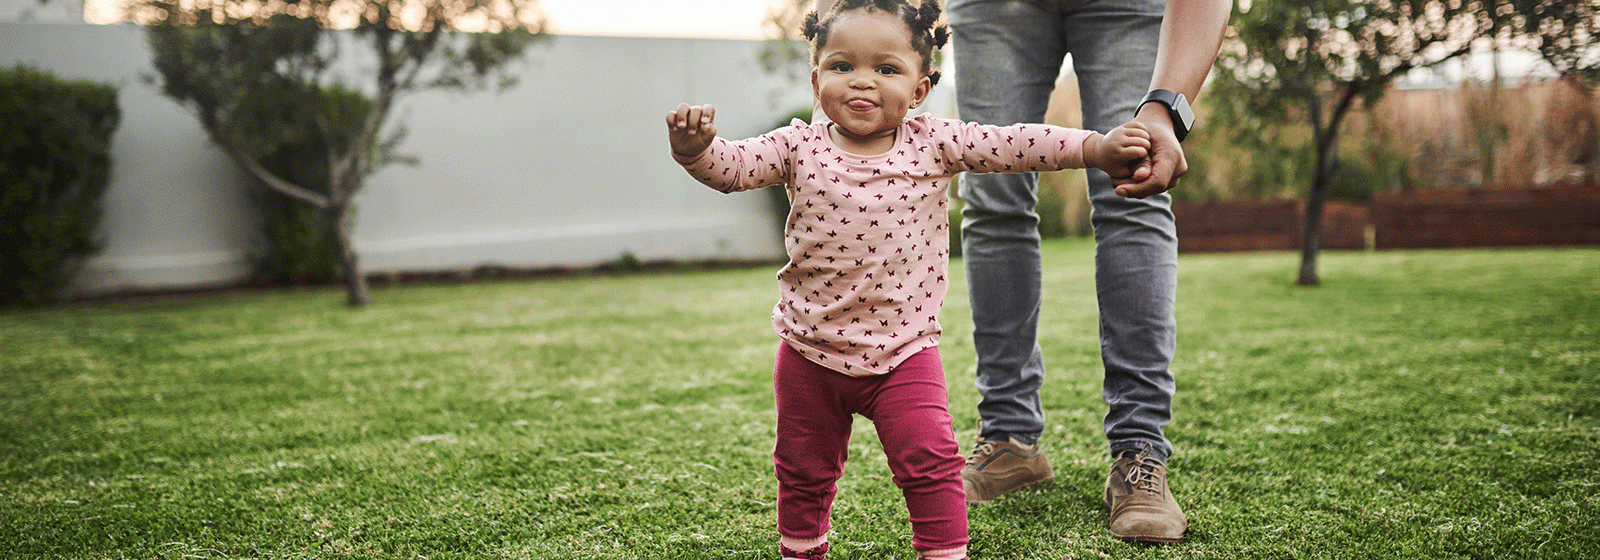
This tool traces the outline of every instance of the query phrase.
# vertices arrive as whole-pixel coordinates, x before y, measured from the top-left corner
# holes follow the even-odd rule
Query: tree
[[[544,22],[535,0],[287,0],[283,3],[224,0],[212,3],[171,3],[158,0],[136,5],[129,13],[132,20],[149,25],[147,37],[163,93],[193,111],[214,143],[251,176],[266,187],[318,210],[327,222],[330,241],[339,249],[342,274],[350,306],[362,306],[371,300],[351,237],[351,203],[369,175],[383,165],[397,160],[393,150],[404,130],[381,137],[396,101],[407,95],[431,89],[472,90],[515,83],[506,68],[542,33]],[[326,179],[326,185],[302,185],[269,170],[261,158],[280,150],[287,137],[261,134],[263,130],[286,128],[264,126],[262,112],[252,109],[265,91],[281,96],[283,115],[312,115],[310,132],[302,129],[287,136],[315,134],[326,152],[324,171],[310,175]],[[330,124],[352,116],[329,113],[354,110],[356,127],[341,127]],[[369,99],[365,102],[329,102],[348,97],[340,92],[359,92]],[[366,84],[342,84],[339,76],[359,76]]]
[[[791,79],[805,79],[808,73],[801,70],[807,67],[806,63],[809,59],[809,47],[801,33],[801,24],[806,14],[816,9],[816,0],[781,0],[774,2],[769,2],[767,16],[763,23],[770,38],[764,44],[760,56],[763,67],[769,73],[783,71]]]
[[[1507,0],[1497,14],[1504,25],[1503,37],[1536,51],[1564,78],[1588,91],[1600,82],[1600,29],[1600,3],[1593,0]]]
[[[1216,90],[1208,99],[1222,99],[1223,118],[1256,119],[1265,124],[1283,124],[1299,118],[1309,121],[1314,153],[1311,184],[1306,199],[1298,285],[1316,285],[1323,203],[1338,164],[1337,143],[1343,120],[1358,103],[1375,104],[1397,76],[1467,54],[1485,42],[1534,43],[1546,58],[1564,60],[1572,72],[1594,72],[1596,12],[1593,0],[1279,0],[1236,4],[1227,45],[1219,58]]]
[[[1230,34],[1232,38],[1218,62],[1219,86],[1213,97],[1227,97],[1233,102],[1220,106],[1253,111],[1263,122],[1283,124],[1297,117],[1310,121],[1313,151],[1312,183],[1306,199],[1298,285],[1317,285],[1316,260],[1320,245],[1321,214],[1326,193],[1337,165],[1337,142],[1342,122],[1358,101],[1375,102],[1394,79],[1415,68],[1426,67],[1470,52],[1473,41],[1493,29],[1480,3],[1430,0],[1365,2],[1353,0],[1286,0],[1235,5]]]

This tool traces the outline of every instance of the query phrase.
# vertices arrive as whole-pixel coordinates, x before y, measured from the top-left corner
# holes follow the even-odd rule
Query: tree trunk
[[[1323,211],[1327,191],[1337,164],[1337,127],[1341,115],[1336,113],[1329,127],[1314,136],[1316,155],[1316,165],[1310,191],[1307,196],[1304,210],[1301,246],[1301,263],[1296,283],[1302,286],[1316,286],[1320,284],[1317,269],[1317,261],[1320,250],[1320,239]]]
[[[348,202],[330,206],[327,210],[326,216],[330,223],[330,235],[334,244],[339,249],[342,264],[341,269],[347,293],[347,304],[353,307],[361,307],[370,303],[368,284],[359,266],[359,258],[354,248],[348,217]]]
[[[1305,203],[1301,248],[1301,262],[1296,284],[1303,286],[1315,286],[1320,284],[1317,269],[1317,260],[1320,249],[1320,239],[1322,216],[1328,181],[1331,180],[1331,165],[1324,165],[1324,152],[1330,149],[1318,145],[1318,166],[1313,179],[1313,183]]]
[[[1318,99],[1312,98],[1309,106],[1316,152],[1316,163],[1311,189],[1307,196],[1303,225],[1301,248],[1301,264],[1296,284],[1304,286],[1315,286],[1320,284],[1317,269],[1317,260],[1320,250],[1320,239],[1323,209],[1327,191],[1337,165],[1338,151],[1338,135],[1343,119],[1348,113],[1361,89],[1360,84],[1350,84],[1345,87],[1330,111],[1329,120],[1325,127],[1321,121],[1322,107]]]

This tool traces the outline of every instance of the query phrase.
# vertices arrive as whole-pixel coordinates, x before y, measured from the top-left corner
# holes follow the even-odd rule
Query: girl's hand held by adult
[[[675,159],[681,163],[692,161],[708,149],[717,136],[714,121],[715,108],[710,105],[700,106],[691,106],[686,103],[681,103],[676,110],[666,114],[666,122],[669,134],[669,142]]]
[[[1187,171],[1188,167],[1182,147],[1173,130],[1170,118],[1157,104],[1146,104],[1129,124],[1138,124],[1148,131],[1151,144],[1148,158],[1141,163],[1141,167],[1121,173],[1110,173],[1112,185],[1117,195],[1129,198],[1143,198],[1166,192],[1178,186],[1179,180]]]
[[[1084,161],[1086,167],[1102,170],[1113,176],[1122,176],[1133,177],[1148,174],[1148,167],[1144,163],[1149,156],[1151,145],[1151,138],[1148,130],[1138,123],[1129,123],[1111,130],[1107,135],[1093,134],[1084,144]]]

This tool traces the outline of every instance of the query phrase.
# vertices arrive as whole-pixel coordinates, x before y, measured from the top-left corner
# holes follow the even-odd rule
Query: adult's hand
[[[1148,89],[1164,89],[1184,94],[1192,105],[1198,101],[1201,87],[1216,58],[1232,6],[1230,0],[1168,0],[1164,14],[1155,69]],[[1145,125],[1151,134],[1151,152],[1146,166],[1112,179],[1116,194],[1124,197],[1142,198],[1162,193],[1177,187],[1178,181],[1188,169],[1182,148],[1173,132],[1170,117],[1160,104],[1145,104],[1133,119]],[[1147,171],[1147,177],[1137,175],[1140,170]]]
[[[1143,106],[1132,122],[1140,123],[1149,133],[1150,141],[1149,156],[1140,164],[1128,169],[1126,173],[1111,173],[1111,179],[1117,195],[1130,198],[1144,198],[1166,192],[1178,186],[1179,179],[1187,172],[1188,168],[1184,153],[1175,133],[1169,116],[1159,104],[1151,103]]]

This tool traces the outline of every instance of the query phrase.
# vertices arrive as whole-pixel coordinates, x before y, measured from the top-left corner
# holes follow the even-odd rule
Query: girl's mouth
[[[862,99],[852,99],[846,102],[846,107],[854,111],[870,111],[878,105],[870,101]]]

